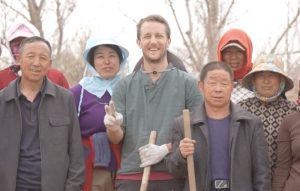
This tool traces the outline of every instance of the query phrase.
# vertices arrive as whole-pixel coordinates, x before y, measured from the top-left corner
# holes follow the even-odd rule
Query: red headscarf
[[[232,29],[223,34],[218,44],[217,51],[218,60],[221,61],[223,61],[221,51],[224,46],[230,42],[237,42],[241,44],[246,50],[246,64],[240,70],[234,71],[234,80],[239,80],[243,78],[252,68],[252,53],[253,49],[251,40],[249,36],[243,31],[239,29]]]

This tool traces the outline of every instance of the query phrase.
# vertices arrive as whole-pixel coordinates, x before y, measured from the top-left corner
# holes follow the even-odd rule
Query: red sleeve
[[[67,89],[69,89],[69,84],[64,75],[61,73],[61,78],[60,76],[61,81],[60,79],[61,82],[61,86]]]
[[[116,144],[110,143],[111,148],[112,152],[115,157],[117,166],[117,170],[118,169],[120,168],[121,158],[122,143]]]
[[[67,89],[69,89],[69,85],[65,77],[62,72],[59,71],[53,68],[50,68],[48,71],[47,76],[49,79],[50,80],[54,83],[58,85]]]
[[[15,72],[11,71],[10,67],[8,67],[0,71],[0,90],[4,88],[12,81],[18,77],[13,73]]]

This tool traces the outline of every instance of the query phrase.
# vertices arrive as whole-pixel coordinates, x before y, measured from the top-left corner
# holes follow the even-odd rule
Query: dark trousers
[[[16,191],[42,191],[39,189],[34,189],[20,188],[16,188]]]
[[[182,191],[184,188],[185,183],[185,179],[178,179],[174,180],[167,180],[153,181],[149,181],[148,184],[147,191]],[[116,180],[116,187],[117,191],[140,191],[141,181],[135,180]]]

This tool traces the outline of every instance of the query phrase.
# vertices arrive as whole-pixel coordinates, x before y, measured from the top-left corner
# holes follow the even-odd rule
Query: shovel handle
[[[187,155],[187,159],[188,175],[189,185],[190,191],[196,191],[195,173],[194,166],[194,162],[193,155],[189,155],[188,157]],[[183,111],[183,115],[184,131],[184,136],[187,138],[191,138],[190,118],[189,110],[188,109],[184,109]]]
[[[140,191],[147,191],[148,184],[151,168],[151,166],[146,166],[148,167],[144,167],[143,171],[143,175],[141,184]],[[151,131],[150,134],[149,140],[149,144],[155,144],[157,133],[156,131]]]

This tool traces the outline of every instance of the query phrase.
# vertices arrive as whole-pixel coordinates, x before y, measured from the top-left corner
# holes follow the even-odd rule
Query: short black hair
[[[43,42],[48,46],[49,50],[49,55],[51,59],[52,57],[52,49],[50,43],[45,39],[41,37],[37,36],[31,36],[33,37],[29,37],[22,40],[19,47],[19,52],[21,55],[23,51],[26,44],[28,44],[36,42]]]
[[[94,67],[94,55],[95,51],[99,46],[103,46],[113,49],[118,55],[120,61],[120,65],[122,63],[123,59],[122,51],[121,50],[119,46],[111,44],[102,44],[97,46],[96,46],[91,49],[88,54],[87,57],[88,62]]]
[[[200,76],[200,81],[203,82],[206,77],[208,72],[213,70],[220,69],[221,69],[229,73],[231,79],[233,82],[233,79],[234,75],[232,70],[230,66],[224,62],[222,61],[214,61],[210,62],[205,65],[204,66],[201,71]]]

